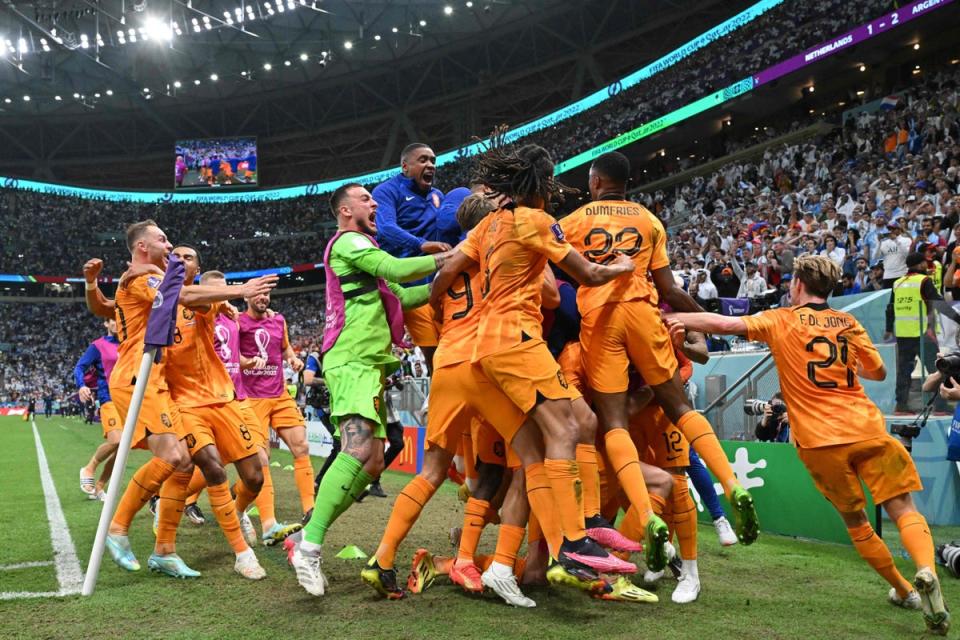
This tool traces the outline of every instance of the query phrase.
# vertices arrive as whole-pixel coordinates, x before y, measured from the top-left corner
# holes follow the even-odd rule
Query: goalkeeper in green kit
[[[403,288],[397,284],[421,279],[437,271],[447,257],[447,253],[398,259],[381,250],[374,239],[376,232],[375,215],[378,204],[361,184],[349,183],[338,188],[330,199],[331,208],[338,221],[338,231],[327,245],[323,259],[326,276],[326,310],[322,352],[323,377],[330,392],[331,419],[341,440],[341,450],[320,484],[311,518],[303,531],[303,539],[291,558],[300,585],[312,595],[323,596],[327,582],[321,568],[321,547],[328,529],[373,479],[379,477],[384,468],[384,441],[386,434],[385,378],[399,368],[399,362],[392,352],[392,344],[403,345],[404,328],[402,310],[424,305],[429,299],[429,284]]]

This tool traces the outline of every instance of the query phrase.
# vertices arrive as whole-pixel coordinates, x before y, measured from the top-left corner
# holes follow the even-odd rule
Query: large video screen
[[[254,187],[258,185],[258,172],[257,141],[255,137],[231,137],[227,138],[208,138],[177,141],[175,147],[175,189],[210,189],[240,187]]]

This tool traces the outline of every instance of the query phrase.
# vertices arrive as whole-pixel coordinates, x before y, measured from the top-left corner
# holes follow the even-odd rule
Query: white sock
[[[303,539],[300,544],[300,552],[309,555],[316,555],[320,553],[322,548],[322,544],[316,544]]]
[[[249,546],[246,550],[238,553],[236,553],[236,558],[239,562],[239,560],[248,560],[251,558],[256,559],[255,553]]]
[[[508,578],[513,575],[513,569],[507,565],[495,561],[491,563],[488,569],[490,573],[497,577],[504,578]]]
[[[699,582],[698,568],[697,564],[697,560],[682,560],[682,575],[688,575],[694,578]]]

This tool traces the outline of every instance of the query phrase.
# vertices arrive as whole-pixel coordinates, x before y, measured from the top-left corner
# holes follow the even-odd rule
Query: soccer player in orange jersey
[[[223,302],[231,298],[248,297],[270,291],[277,283],[277,276],[261,276],[241,285],[209,284],[193,285],[200,267],[198,251],[192,247],[180,244],[172,252],[184,263],[185,283],[177,313],[174,343],[167,351],[167,379],[171,395],[180,410],[186,443],[194,463],[201,473],[188,490],[188,496],[205,484],[213,511],[236,556],[235,571],[245,578],[258,580],[267,576],[242,533],[237,511],[227,480],[224,464],[233,462],[241,479],[238,494],[244,491],[252,496],[259,493],[263,480],[258,452],[262,444],[255,425],[248,424],[236,395],[233,383],[215,349],[214,327]]]
[[[154,456],[135,473],[121,498],[109,528],[106,546],[115,562],[123,568],[132,571],[140,570],[140,565],[131,549],[127,533],[134,516],[155,493],[160,495],[160,521],[154,553],[148,559],[150,569],[178,577],[196,577],[200,574],[189,568],[175,552],[175,529],[168,526],[169,521],[177,519],[173,513],[182,504],[192,471],[189,453],[181,439],[184,435],[178,409],[170,397],[166,380],[166,358],[153,365],[132,439],[132,447],[149,449]],[[143,351],[147,321],[161,280],[160,275],[141,275],[125,283],[117,290],[116,313],[120,343],[117,361],[110,377],[110,392],[121,418],[125,419],[129,408]],[[172,246],[163,231],[150,219],[128,226],[127,243],[133,265],[152,265],[160,270],[165,269]]]
[[[866,332],[852,315],[831,309],[826,300],[841,277],[840,269],[830,259],[820,256],[804,256],[795,260],[789,295],[796,306],[775,309],[744,317],[729,317],[706,313],[681,313],[668,315],[668,320],[682,323],[686,328],[717,334],[740,335],[769,344],[780,378],[782,392],[790,414],[791,433],[800,459],[809,471],[818,489],[834,505],[845,523],[856,550],[891,586],[889,601],[908,608],[922,607],[928,630],[945,636],[950,618],[943,601],[935,568],[933,540],[926,521],[916,508],[911,493],[922,489],[921,481],[908,451],[886,431],[884,419],[876,405],[866,396],[857,376],[872,380],[883,380],[887,374],[881,358]],[[912,585],[900,574],[888,549],[871,527],[865,510],[865,498],[861,482],[868,488],[875,502],[882,505],[899,529],[902,542],[918,569]]]
[[[627,408],[628,368],[632,365],[647,381],[670,421],[678,427],[723,486],[737,517],[737,534],[743,544],[754,542],[759,530],[752,498],[737,480],[709,422],[691,406],[683,391],[673,347],[657,306],[660,298],[679,311],[702,311],[699,305],[675,283],[666,252],[666,233],[660,221],[641,205],[626,200],[625,190],[630,177],[630,163],[621,153],[609,152],[595,159],[588,174],[592,201],[563,219],[560,226],[571,245],[593,264],[608,264],[619,258],[628,258],[636,268],[631,277],[618,278],[601,287],[581,287],[578,291],[584,364],[594,402],[604,433],[606,456],[646,527],[646,558],[651,570],[661,570],[667,561],[662,548],[668,531],[662,520],[654,515],[642,479],[638,453],[629,436]]]
[[[633,263],[627,256],[618,256],[606,266],[589,262],[566,242],[560,227],[542,208],[561,196],[561,189],[553,178],[553,161],[544,148],[529,144],[517,150],[505,148],[497,142],[478,161],[477,181],[487,186],[494,197],[505,196],[512,201],[487,216],[468,236],[437,276],[432,289],[431,302],[437,304],[463,271],[478,266],[482,301],[473,360],[498,393],[529,419],[521,425],[492,424],[523,460],[529,503],[543,526],[559,571],[552,572],[555,581],[580,586],[585,582],[577,577],[596,578],[596,571],[622,573],[635,571],[635,566],[615,558],[586,535],[578,464],[574,455],[580,432],[570,401],[581,396],[566,381],[542,338],[541,285],[547,261],[552,260],[586,286],[597,286],[633,271]],[[556,515],[561,531],[546,531]],[[485,396],[482,404],[496,403]]]

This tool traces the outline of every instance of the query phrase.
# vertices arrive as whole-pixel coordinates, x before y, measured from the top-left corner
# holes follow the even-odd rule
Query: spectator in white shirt
[[[910,250],[912,243],[909,237],[903,235],[900,226],[895,222],[889,222],[888,227],[889,235],[881,241],[878,251],[878,257],[884,262],[884,272],[883,276],[884,288],[890,288],[895,280],[905,275],[907,271],[906,258]]]
[[[824,249],[820,250],[820,255],[828,257],[839,266],[842,267],[845,259],[846,253],[845,249],[837,246],[837,242],[835,237],[831,235],[827,235],[824,239]]]

